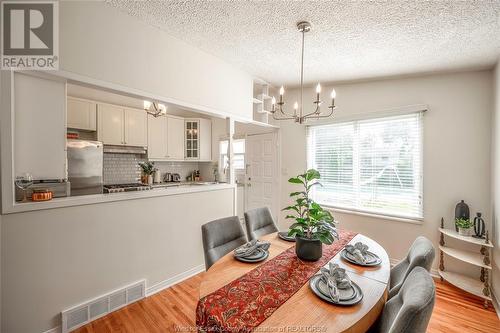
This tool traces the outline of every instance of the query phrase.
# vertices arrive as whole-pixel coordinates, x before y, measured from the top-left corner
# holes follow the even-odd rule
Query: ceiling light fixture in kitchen
[[[149,114],[150,114],[155,117],[159,117],[165,115],[166,115],[167,108],[164,104],[147,101],[144,101],[144,110]]]
[[[302,33],[301,67],[300,78],[300,102],[295,101],[293,114],[286,112],[283,108],[284,103],[283,99],[284,91],[284,86],[281,87],[279,93],[280,93],[279,102],[276,102],[275,96],[272,99],[272,107],[271,114],[275,120],[293,120],[300,124],[304,123],[308,118],[327,118],[332,116],[334,108],[336,108],[335,104],[336,92],[333,88],[330,97],[331,95],[331,105],[327,107],[331,110],[327,113],[322,114],[320,109],[321,103],[320,97],[321,89],[321,85],[318,83],[316,87],[316,99],[313,103],[315,106],[313,111],[304,114],[303,101],[303,97],[304,59],[304,47],[305,33],[311,31],[311,24],[306,21],[297,22],[297,30]]]

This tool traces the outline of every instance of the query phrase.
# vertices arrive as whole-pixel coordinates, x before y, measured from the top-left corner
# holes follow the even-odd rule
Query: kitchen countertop
[[[41,202],[37,202],[15,203],[13,207],[3,214],[6,214],[47,209],[85,205],[127,200],[144,199],[151,197],[157,197],[164,196],[185,194],[208,191],[213,191],[227,189],[236,189],[236,184],[205,182],[182,182],[173,184],[167,183],[153,185],[153,189],[149,190],[112,193],[98,194],[66,197],[62,198],[55,198],[49,201]]]

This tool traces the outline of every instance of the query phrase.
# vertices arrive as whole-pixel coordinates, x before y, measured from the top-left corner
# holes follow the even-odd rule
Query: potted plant
[[[455,220],[455,224],[457,228],[458,226],[458,231],[459,235],[466,236],[471,236],[472,232],[473,223],[470,219],[460,218],[456,218]]]
[[[294,204],[282,209],[291,213],[285,217],[295,221],[290,227],[288,235],[296,238],[296,253],[299,258],[304,260],[313,261],[319,260],[322,255],[322,244],[332,244],[338,236],[335,226],[335,222],[331,213],[323,208],[311,199],[310,194],[313,187],[322,185],[318,181],[320,174],[317,170],[309,169],[305,173],[289,179],[289,183],[301,185],[303,190],[290,193],[290,197],[294,199]]]
[[[141,177],[141,182],[150,185],[154,184],[153,183],[153,174],[156,170],[154,166],[154,162],[148,162],[150,161],[146,162],[139,162],[138,164],[141,168],[142,169],[142,173],[144,177]]]

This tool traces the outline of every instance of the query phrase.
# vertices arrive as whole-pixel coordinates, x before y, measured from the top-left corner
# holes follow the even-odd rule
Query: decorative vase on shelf
[[[474,233],[473,237],[482,239],[484,238],[485,230],[485,223],[483,218],[482,217],[482,213],[478,212],[476,217],[474,219]]]
[[[460,200],[462,201],[458,203],[455,208],[455,220],[458,219],[462,218],[463,219],[469,220],[470,216],[470,211],[468,205],[463,201],[465,200]],[[455,228],[457,232],[459,231],[457,226],[455,226]]]
[[[464,228],[458,227],[458,231],[459,235],[464,236],[471,236],[472,230],[472,228]]]
[[[148,185],[152,185],[153,183],[153,175],[151,174],[147,176],[147,183]]]

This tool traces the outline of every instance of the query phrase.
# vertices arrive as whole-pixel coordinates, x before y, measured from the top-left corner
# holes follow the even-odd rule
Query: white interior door
[[[260,207],[267,206],[270,208],[276,223],[278,220],[278,214],[279,210],[278,203],[279,188],[278,165],[277,133],[264,134],[248,136],[246,140],[245,154],[246,164],[246,209],[248,210]]]

